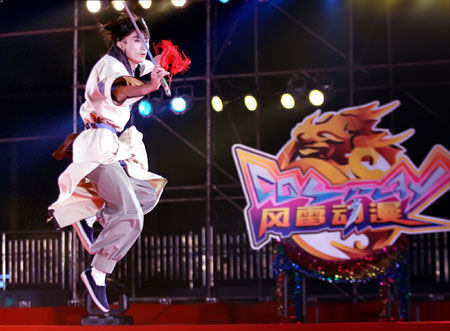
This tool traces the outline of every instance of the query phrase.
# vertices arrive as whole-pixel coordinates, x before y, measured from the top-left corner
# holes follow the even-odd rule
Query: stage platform
[[[146,330],[155,331],[223,331],[227,330],[238,331],[267,331],[276,330],[289,331],[293,330],[312,331],[381,331],[393,330],[396,331],[423,331],[427,330],[440,331],[446,331],[450,330],[450,322],[394,322],[390,323],[334,323],[312,324],[216,324],[194,325],[178,325],[116,326],[61,326],[27,325],[5,326],[0,326],[0,330],[22,331],[49,331],[54,330],[69,331],[96,330],[102,331],[113,330],[119,330],[142,331]]]
[[[432,303],[427,303],[427,307],[422,307],[422,318],[429,320],[417,322],[378,322],[377,304],[368,302],[355,304],[345,303],[327,303],[320,306],[320,323],[312,322],[316,312],[315,306],[308,306],[307,323],[280,323],[276,315],[276,305],[272,302],[264,303],[240,304],[230,303],[171,304],[131,304],[125,315],[132,316],[135,326],[115,326],[111,325],[97,326],[81,326],[81,318],[88,315],[85,307],[67,307],[0,308],[0,330],[40,330],[44,331],[57,330],[117,330],[193,330],[219,330],[246,331],[250,330],[263,331],[270,330],[341,331],[384,331],[388,330],[409,331],[421,330],[450,331],[450,321],[443,321],[450,318],[450,307],[448,302]]]

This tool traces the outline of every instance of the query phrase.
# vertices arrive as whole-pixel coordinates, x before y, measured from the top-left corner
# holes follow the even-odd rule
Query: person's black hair
[[[135,30],[135,28],[131,20],[127,14],[123,13],[115,20],[105,24],[101,26],[100,31],[104,39],[108,42],[114,44],[118,41],[120,41]],[[149,38],[150,36],[149,30],[143,18],[134,14],[132,14],[136,21],[138,27],[146,38]]]

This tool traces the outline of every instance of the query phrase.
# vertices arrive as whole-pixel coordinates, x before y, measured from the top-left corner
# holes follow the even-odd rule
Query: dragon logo
[[[298,168],[305,172],[312,167],[316,168],[334,184],[343,183],[350,179],[379,179],[383,177],[384,172],[402,156],[404,151],[399,144],[413,135],[415,130],[410,129],[396,136],[391,136],[388,130],[376,129],[377,125],[383,116],[389,113],[399,106],[399,101],[394,101],[378,109],[378,102],[374,102],[361,106],[323,114],[319,110],[307,117],[292,130],[292,138],[281,150],[277,161],[282,170]]]
[[[248,202],[245,213],[246,221],[253,248],[259,248],[272,238],[283,238],[293,241],[309,253],[323,259],[334,260],[359,258],[370,255],[372,251],[391,245],[401,233],[408,233],[446,231],[450,228],[450,221],[423,215],[419,213],[450,188],[450,154],[443,146],[436,145],[419,170],[410,161],[401,144],[415,133],[413,128],[394,136],[388,130],[377,127],[382,118],[400,106],[399,100],[382,106],[377,102],[321,114],[320,110],[307,117],[291,131],[291,138],[281,149],[275,157],[242,145],[233,145],[233,154]]]

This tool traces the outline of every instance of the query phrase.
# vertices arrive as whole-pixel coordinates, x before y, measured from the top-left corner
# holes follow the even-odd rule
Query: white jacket
[[[165,178],[148,171],[148,163],[146,150],[142,140],[143,135],[133,126],[126,130],[119,136],[104,128],[83,130],[73,143],[73,161],[58,178],[60,193],[58,199],[48,207],[52,210],[56,221],[61,228],[94,215],[103,208],[104,202],[94,191],[86,176],[101,164],[110,164],[121,160],[125,161],[128,174],[132,177],[147,181],[157,190],[157,202],[167,181]],[[98,118],[114,127],[118,132],[122,131],[130,117],[130,106],[142,97],[131,98],[120,104],[112,100],[111,89],[113,83],[117,78],[134,76],[126,56],[117,47],[113,47],[111,51],[97,62],[90,73],[86,86],[85,101],[80,109],[80,114],[83,119],[84,123],[97,122]],[[141,76],[150,72],[153,68],[153,64],[147,60],[140,65]]]

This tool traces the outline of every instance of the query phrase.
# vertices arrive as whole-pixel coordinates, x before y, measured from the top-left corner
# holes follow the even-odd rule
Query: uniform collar
[[[136,67],[135,74],[134,74],[130,64],[126,56],[122,51],[120,48],[115,45],[109,50],[108,54],[116,59],[124,65],[128,72],[131,76],[139,75],[140,73],[140,64]]]

